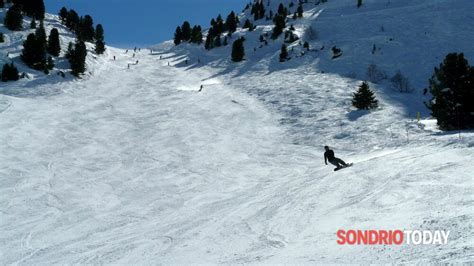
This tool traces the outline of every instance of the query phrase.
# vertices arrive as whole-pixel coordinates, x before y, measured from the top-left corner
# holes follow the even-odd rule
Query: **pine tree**
[[[237,18],[234,12],[232,11],[228,16],[226,20],[226,26],[228,31],[233,33],[234,32],[237,30]]]
[[[285,44],[283,44],[281,48],[280,54],[279,59],[280,57],[280,62],[283,62],[287,60],[288,58],[288,53],[287,48]]]
[[[310,46],[308,42],[305,42],[303,46],[308,52],[310,50]]]
[[[46,50],[47,40],[46,32],[44,26],[43,21],[40,21],[40,24],[38,28],[36,29],[35,34],[38,41],[38,45],[39,45],[45,50]]]
[[[303,16],[303,11],[304,13],[303,6],[300,4],[297,9],[297,16],[300,18],[304,17]]]
[[[59,33],[57,29],[55,28],[53,28],[50,32],[50,34],[48,38],[47,48],[47,52],[52,55],[57,57],[58,56],[59,56],[61,50],[59,37]]]
[[[357,2],[357,6],[359,9],[362,5],[362,0],[358,0]]]
[[[207,36],[206,35],[205,45],[205,49],[208,50],[212,49],[213,47],[213,38],[211,34],[209,32]]]
[[[67,8],[66,7],[62,7],[59,12],[59,17],[61,21],[63,24],[66,23],[68,16],[69,12]]]
[[[21,58],[25,64],[34,69],[39,70],[44,70],[46,62],[46,56],[45,47],[42,39],[39,39],[34,33],[30,33],[27,37],[23,45],[23,49],[22,51]]]
[[[65,53],[65,58],[69,60],[71,60],[73,56],[74,50],[74,44],[71,42],[69,42],[66,54]]]
[[[280,3],[278,9],[277,14],[278,12],[278,15],[285,17],[288,15],[286,9],[282,3]]]
[[[274,19],[274,23],[275,25],[273,29],[272,35],[272,39],[277,39],[283,32],[283,31],[286,26],[286,18],[280,15],[276,15]]]
[[[19,6],[15,4],[16,5],[11,6],[7,12],[4,19],[4,25],[10,30],[14,31],[18,31],[22,30],[23,26],[22,27],[23,21],[23,17],[22,12]]]
[[[367,82],[363,82],[356,93],[354,93],[352,102],[353,106],[360,110],[365,110],[374,109],[378,107],[378,102],[375,97],[375,94],[371,91]]]
[[[179,45],[182,41],[183,37],[182,36],[182,32],[181,27],[178,26],[176,29],[174,36],[174,43],[175,45]]]
[[[0,8],[4,8],[5,6],[4,0],[0,0]]]
[[[79,25],[77,31],[77,37],[81,40],[83,40],[87,42],[92,42],[94,39],[95,33],[93,20],[91,16],[87,15],[85,16],[79,20]]]
[[[96,54],[100,55],[104,53],[106,51],[104,37],[104,30],[102,25],[100,24],[99,23],[96,27],[95,32],[95,41],[96,39],[95,46],[95,50]]]
[[[187,21],[185,21],[182,26],[181,28],[182,34],[182,40],[188,42],[190,40],[191,36],[191,27],[189,22]]]
[[[77,33],[80,22],[80,18],[78,14],[75,10],[71,9],[72,10],[69,10],[66,21],[66,27],[68,27],[68,29],[76,33]]]
[[[15,81],[19,80],[19,74],[17,69],[12,62],[11,64],[5,64],[2,69],[1,76],[1,80],[4,82],[11,81]]]
[[[36,22],[36,21],[33,17],[30,24],[30,29],[35,29],[37,27]]]
[[[34,18],[38,20],[44,20],[45,16],[45,8],[44,1],[42,0],[14,0],[13,2],[20,7],[21,10],[28,16],[32,18]]]
[[[85,44],[83,40],[76,40],[76,42],[75,47],[69,60],[71,67],[71,71],[74,76],[78,77],[85,72],[86,69],[85,62],[87,54],[87,49]]]
[[[249,29],[249,30],[253,28],[253,24],[251,23],[249,19],[247,19],[244,23],[244,24],[243,28],[245,29]]]
[[[1,31],[0,34],[0,43],[2,43],[6,40],[4,40],[4,35]]]
[[[46,65],[46,68],[44,69],[51,70],[55,67],[53,66],[55,66],[53,58],[50,56],[49,55],[47,61]]]
[[[433,117],[436,118],[441,129],[445,130],[464,129],[474,129],[474,67],[469,65],[468,61],[464,58],[464,54],[450,53],[446,57],[441,65],[434,70],[434,74],[430,80],[430,91],[433,96],[433,100],[426,106],[431,110]]]
[[[242,37],[233,42],[231,58],[233,62],[239,62],[243,60],[245,55],[245,51],[243,43],[244,43],[245,39]]]
[[[214,47],[218,47],[222,46],[221,38],[220,34],[218,35],[214,38]]]
[[[190,42],[192,43],[201,44],[202,42],[202,38],[203,38],[201,26],[197,25],[195,26],[194,26],[191,32],[191,37]]]

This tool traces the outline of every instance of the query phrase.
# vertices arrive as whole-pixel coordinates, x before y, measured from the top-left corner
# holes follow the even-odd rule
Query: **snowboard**
[[[351,167],[353,164],[354,163],[348,163],[347,166],[346,166],[339,168],[335,168],[334,171],[338,171],[345,168]]]

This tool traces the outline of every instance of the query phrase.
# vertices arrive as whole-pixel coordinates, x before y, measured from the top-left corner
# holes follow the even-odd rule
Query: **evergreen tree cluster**
[[[265,17],[265,9],[264,5],[263,0],[260,0],[251,5],[251,15],[254,15],[254,20],[256,21]]]
[[[449,53],[439,67],[435,68],[434,73],[430,81],[430,91],[433,96],[433,100],[426,105],[431,110],[433,117],[437,118],[438,124],[442,130],[469,129],[474,129],[474,67],[470,66],[463,53]]]
[[[21,11],[21,12],[29,17],[33,18],[37,20],[44,20],[45,16],[45,8],[44,1],[42,0],[12,0],[13,4],[18,7]]]
[[[29,34],[23,44],[23,48],[21,58],[25,64],[34,69],[39,70],[45,70],[46,66],[46,34],[42,22],[37,29],[35,33]]]
[[[5,64],[3,67],[1,74],[1,79],[3,82],[12,81],[17,81],[19,78],[19,74],[17,69],[14,65],[13,63],[9,64]]]
[[[202,29],[200,25],[195,25],[192,29],[189,22],[185,21],[182,25],[182,27],[178,26],[175,32],[174,39],[175,46],[181,44],[179,43],[186,42],[200,44],[202,43],[203,36],[202,33]]]
[[[220,14],[216,19],[211,19],[211,26],[206,37],[205,48],[209,50],[213,48],[222,46],[227,44],[227,37],[231,37],[232,33],[235,32],[240,22],[238,18],[233,11],[227,16],[225,23]],[[222,39],[221,35],[225,32],[228,32],[227,36],[224,38],[224,43],[222,43]]]
[[[93,18],[89,15],[81,16],[73,9],[69,10],[65,7],[62,7],[59,13],[59,17],[62,23],[70,30],[75,33],[78,39],[87,42],[96,42],[96,45],[98,40],[104,42],[104,38],[103,29],[102,25],[100,26],[101,34],[99,34],[99,38],[97,38],[96,29],[98,28],[94,28],[94,23]]]
[[[376,109],[378,106],[378,102],[376,98],[374,93],[370,90],[369,84],[367,82],[363,82],[356,93],[354,93],[352,102],[353,106],[360,110],[365,110]]]

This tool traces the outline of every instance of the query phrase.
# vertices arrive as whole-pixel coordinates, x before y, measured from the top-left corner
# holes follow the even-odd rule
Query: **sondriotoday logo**
[[[342,245],[401,245],[405,244],[410,245],[447,245],[450,231],[438,230],[431,231],[427,230],[352,230],[354,229],[346,230],[341,229],[336,232],[337,240],[337,244]]]

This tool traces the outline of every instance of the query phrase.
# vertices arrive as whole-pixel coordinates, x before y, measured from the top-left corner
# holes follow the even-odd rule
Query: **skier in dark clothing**
[[[332,150],[327,146],[324,147],[326,151],[324,154],[325,164],[327,165],[328,160],[331,164],[332,164],[336,166],[338,168],[346,167],[349,165],[344,162],[344,161],[340,159],[335,157],[334,151]]]

